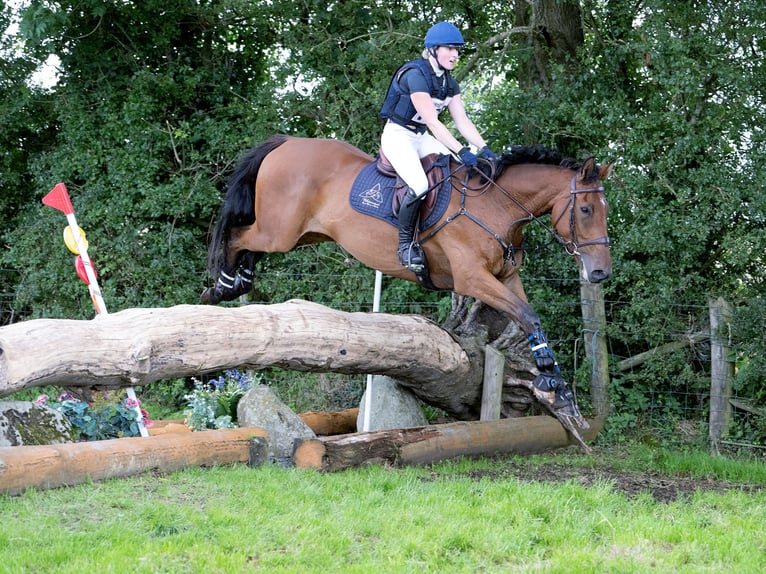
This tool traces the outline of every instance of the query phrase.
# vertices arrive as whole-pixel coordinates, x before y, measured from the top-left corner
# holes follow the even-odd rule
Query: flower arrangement
[[[60,412],[66,416],[77,431],[81,441],[91,441],[118,438],[140,436],[137,407],[141,410],[145,426],[149,427],[151,423],[147,410],[141,408],[140,401],[126,398],[116,402],[110,399],[109,393],[105,393],[105,397],[101,400],[90,403],[81,400],[69,393],[61,393],[54,402],[45,394],[38,396],[34,403],[44,405]]]
[[[185,422],[194,431],[213,429],[233,428],[237,426],[237,407],[240,400],[250,388],[260,383],[261,376],[234,370],[226,370],[222,376],[205,383],[193,378],[194,390],[185,396],[187,407],[185,411]]]

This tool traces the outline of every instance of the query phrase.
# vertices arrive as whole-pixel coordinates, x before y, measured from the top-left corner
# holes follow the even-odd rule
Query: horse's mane
[[[505,169],[514,165],[525,164],[538,164],[559,166],[566,169],[577,170],[581,169],[584,164],[573,158],[564,156],[558,151],[539,144],[534,146],[529,146],[513,145],[502,153],[498,163],[498,175]]]

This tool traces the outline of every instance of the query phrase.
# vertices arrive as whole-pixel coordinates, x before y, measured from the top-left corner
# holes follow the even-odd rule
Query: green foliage
[[[264,373],[264,379],[279,398],[296,413],[311,411],[326,411],[331,412],[355,407],[359,405],[365,388],[366,380],[365,375],[346,375],[331,373],[304,373],[288,371],[273,367]]]
[[[233,428],[237,426],[237,407],[240,400],[251,387],[260,383],[261,378],[260,374],[243,373],[233,370],[228,370],[216,379],[207,382],[203,382],[193,378],[194,390],[184,397],[187,407],[185,413],[186,424],[194,431],[209,429]]]
[[[199,381],[195,381],[194,390],[189,394],[185,396],[187,407],[184,413],[186,424],[194,431],[202,431],[210,428],[213,429],[234,428],[236,426],[232,421],[230,415],[216,415],[219,404],[217,399],[213,392],[203,383]]]
[[[138,424],[138,414],[132,399],[127,398],[117,402],[103,400],[92,403],[82,401],[64,392],[55,402],[47,402],[48,395],[41,395],[36,402],[58,411],[65,415],[79,434],[80,440],[92,441],[128,437],[135,437],[140,436],[140,430]],[[148,422],[148,413],[142,410],[143,418]]]
[[[29,160],[39,198],[60,180],[67,183],[81,226],[87,231],[106,301],[112,309],[196,302],[203,285],[206,234],[217,209],[225,174],[242,148],[266,135],[280,123],[275,113],[260,107],[260,98],[270,98],[265,50],[270,38],[267,16],[243,5],[237,18],[215,6],[183,1],[172,8],[155,1],[138,5],[100,2],[81,8],[77,2],[59,2],[56,9],[34,1],[25,12],[21,27],[30,49],[57,53],[61,59],[61,78],[52,97],[51,115],[58,123],[56,144]],[[4,264],[23,271],[16,305],[31,310],[31,316],[89,316],[89,303],[53,230],[64,229],[64,219],[39,205],[24,205],[25,224],[10,234]],[[71,45],[66,38],[80,38]]]
[[[178,378],[176,379],[166,379],[154,382],[141,388],[136,391],[142,402],[151,413],[156,420],[162,420],[183,418],[183,409],[185,405],[184,398],[194,384],[184,379]]]

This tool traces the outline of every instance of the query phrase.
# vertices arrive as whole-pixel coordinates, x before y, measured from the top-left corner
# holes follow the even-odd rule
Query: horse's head
[[[592,283],[601,282],[611,275],[612,268],[607,229],[607,216],[608,206],[601,183],[611,174],[613,163],[600,168],[591,157],[571,179],[567,196],[562,193],[562,199],[555,204],[552,213],[554,228],[560,239],[569,253],[578,257],[587,280]]]

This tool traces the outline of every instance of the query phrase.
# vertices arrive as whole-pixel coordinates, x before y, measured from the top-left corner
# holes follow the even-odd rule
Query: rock
[[[67,417],[61,413],[46,406],[26,401],[0,401],[0,446],[47,445],[60,443],[73,442],[76,438],[76,433]]]
[[[396,429],[426,426],[428,423],[422,410],[420,402],[410,390],[400,385],[393,379],[387,376],[375,375],[372,379],[372,404],[369,431]],[[357,422],[357,430],[362,432],[365,413],[366,396],[367,390],[361,400]]]
[[[239,402],[237,409],[238,423],[240,427],[258,427],[267,431],[269,436],[268,453],[269,460],[285,465],[291,465],[295,438],[316,438],[315,434],[307,424],[295,413],[291,409],[281,402],[269,387],[265,385],[257,385],[247,391]]]

